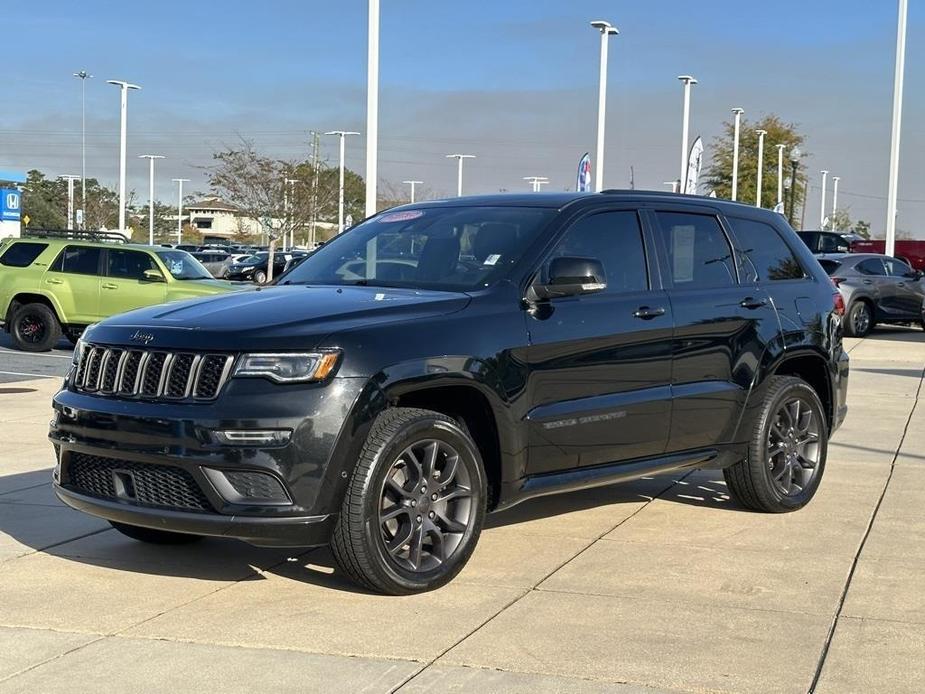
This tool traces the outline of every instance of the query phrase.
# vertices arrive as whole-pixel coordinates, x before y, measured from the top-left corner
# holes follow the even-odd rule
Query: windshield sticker
[[[378,220],[379,222],[386,223],[409,221],[423,216],[424,212],[420,210],[410,210],[406,211],[396,212],[381,216]]]
[[[177,261],[173,261],[170,265],[170,271],[172,275],[179,275],[183,273],[183,263],[181,259]]]
[[[500,254],[491,254],[484,261],[483,265],[492,266],[496,264],[500,260],[501,256]]]

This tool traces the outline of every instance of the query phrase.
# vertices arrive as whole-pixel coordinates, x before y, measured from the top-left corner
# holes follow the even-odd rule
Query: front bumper
[[[313,546],[327,543],[354,457],[343,452],[353,448],[348,434],[341,434],[366,379],[336,378],[327,385],[278,386],[259,379],[231,380],[216,401],[205,403],[149,402],[84,394],[65,389],[56,394],[49,437],[56,449],[55,491],[64,503],[89,514],[117,522],[170,531],[237,538],[259,545],[286,546]],[[283,499],[269,503],[256,496],[229,494],[228,485],[221,484],[225,474],[252,474],[284,489]],[[270,445],[232,444],[218,440],[215,431],[276,430],[290,432],[288,440]],[[85,469],[96,465],[92,484]]]

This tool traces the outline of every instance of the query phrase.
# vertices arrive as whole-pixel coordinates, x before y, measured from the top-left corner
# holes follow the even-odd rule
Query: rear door
[[[529,456],[528,471],[533,474],[663,454],[669,433],[672,317],[667,296],[653,271],[656,267],[654,258],[647,258],[645,233],[637,210],[624,208],[592,211],[572,222],[538,271],[542,277],[553,257],[572,256],[596,258],[603,263],[608,287],[599,293],[540,302],[528,315],[528,396],[531,407],[528,417]]]
[[[143,307],[162,303],[166,300],[167,288],[166,282],[156,282],[145,278],[144,274],[145,270],[155,270],[162,275],[161,271],[150,254],[140,251],[112,248],[107,250],[106,275],[101,284],[101,310],[108,316]]]
[[[64,247],[52,263],[43,278],[43,287],[54,295],[62,309],[63,315],[59,317],[64,323],[81,325],[93,323],[104,317],[100,312],[100,289],[103,253],[101,247],[73,244]]]
[[[740,284],[730,236],[714,209],[680,205],[659,207],[651,212],[675,324],[671,383],[673,403],[668,451],[673,452],[710,447],[732,440],[749,391],[768,344],[780,336],[780,324],[766,291],[752,280]]]

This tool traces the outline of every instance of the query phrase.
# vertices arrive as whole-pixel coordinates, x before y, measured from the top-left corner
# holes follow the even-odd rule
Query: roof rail
[[[108,231],[66,230],[36,229],[25,229],[21,235],[28,238],[41,238],[64,239],[90,241],[108,241],[126,243],[130,242],[128,237],[120,232]]]

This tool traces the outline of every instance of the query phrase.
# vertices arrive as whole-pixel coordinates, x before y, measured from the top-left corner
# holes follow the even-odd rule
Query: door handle
[[[740,302],[740,306],[747,309],[752,310],[757,309],[763,307],[767,305],[767,301],[763,299],[758,299],[751,297],[747,297]]]
[[[665,308],[659,307],[652,308],[647,306],[642,306],[635,311],[633,315],[637,318],[648,320],[664,315],[666,312]]]
[[[45,279],[46,283],[52,285],[59,285],[63,284],[63,280],[57,279]]]
[[[863,284],[869,285],[873,284],[873,281],[868,279],[864,279],[866,280],[863,280]]]
[[[101,286],[104,289],[108,289],[113,290],[118,289],[118,285],[111,283],[102,283]]]
[[[905,287],[906,285],[906,283],[904,282],[899,282],[898,281],[897,286],[901,287]]]

